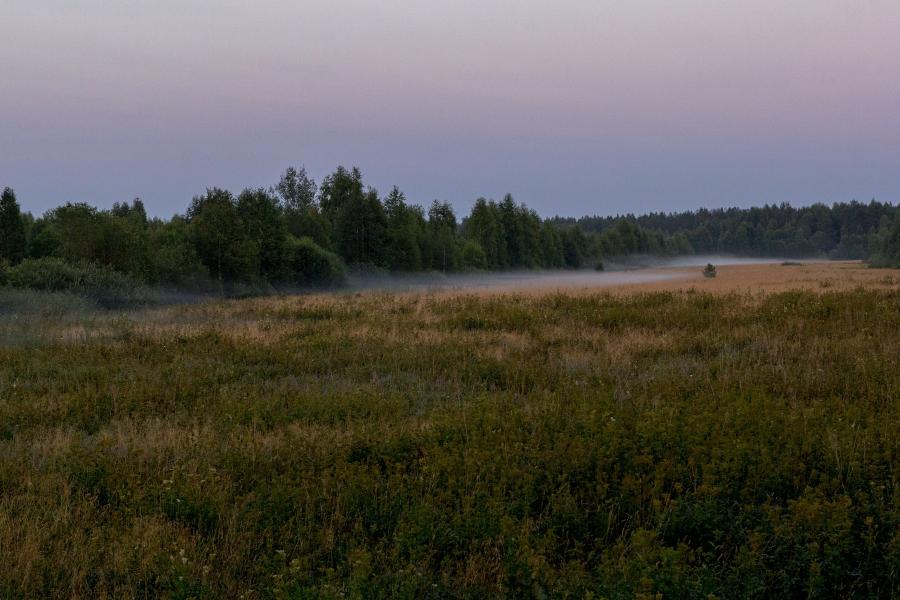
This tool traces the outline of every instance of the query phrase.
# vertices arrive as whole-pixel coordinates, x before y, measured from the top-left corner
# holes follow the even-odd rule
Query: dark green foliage
[[[464,222],[464,231],[466,236],[478,244],[484,252],[488,268],[495,269],[501,269],[507,267],[509,263],[506,250],[506,242],[502,232],[499,209],[494,201],[489,202],[483,198],[479,198],[475,203],[469,216]]]
[[[384,207],[374,189],[364,190],[361,172],[355,167],[349,171],[340,165],[336,171],[323,180],[319,193],[319,204],[322,214],[331,226],[330,238],[332,246],[346,263],[359,266],[385,266],[386,246],[388,241],[387,230],[388,225]]]
[[[488,263],[487,258],[483,250],[478,243],[473,240],[466,240],[463,245],[460,254],[460,258],[463,268],[471,270],[484,270],[488,268]]]
[[[25,256],[27,241],[26,243],[25,226],[13,189],[6,187],[0,196],[0,262],[4,261],[15,264],[21,261]]]
[[[816,256],[843,259],[868,259],[873,266],[900,266],[900,215],[894,206],[875,202],[821,205],[795,209],[787,205],[747,209],[699,210],[695,212],[545,220],[508,194],[499,202],[479,198],[460,224],[450,203],[435,201],[426,212],[420,205],[409,203],[397,186],[384,199],[364,183],[359,169],[340,166],[317,186],[304,169],[288,168],[274,189],[245,189],[236,199],[230,192],[213,187],[194,199],[184,216],[176,215],[171,220],[149,219],[141,199],[115,204],[108,212],[83,204],[65,204],[35,220],[30,214],[21,215],[12,190],[5,189],[0,210],[0,248],[0,262],[14,263],[23,258],[57,257],[73,263],[87,262],[112,268],[143,284],[172,286],[197,291],[247,290],[258,293],[283,283],[298,283],[293,244],[287,237],[308,238],[356,270],[376,273],[429,271],[584,268],[605,264],[603,259],[644,255],[665,257],[704,253],[731,253],[743,256]],[[320,283],[331,286],[335,280],[329,275]]]
[[[540,264],[546,268],[561,268],[566,266],[563,242],[563,234],[553,225],[546,221],[541,224],[540,231]]]
[[[514,268],[533,268],[541,265],[543,258],[540,233],[540,220],[536,213],[523,205],[516,204],[511,195],[507,194],[497,206],[501,235],[502,253],[505,257],[507,266]]]
[[[511,195],[507,194],[500,203],[479,198],[474,205],[470,215],[464,220],[463,229],[464,236],[480,245],[485,255],[487,268],[502,269],[560,268],[568,266],[581,266],[586,255],[592,252],[586,239],[579,240],[578,251],[573,253],[573,247],[569,247],[570,254],[567,258],[565,243],[566,232],[547,222],[542,222],[535,212],[515,202]]]
[[[284,218],[288,232],[295,237],[308,237],[314,240],[321,247],[330,249],[332,245],[331,238],[331,225],[315,205],[305,209],[291,210],[285,210]]]
[[[290,237],[287,242],[287,252],[286,252],[288,272],[287,282],[300,287],[334,287],[345,283],[346,275],[344,265],[338,256],[320,247],[310,238],[296,238]]]
[[[379,266],[383,264],[387,229],[387,220],[376,190],[370,189],[363,193],[353,193],[341,201],[334,218],[334,233],[335,245],[340,255],[348,264],[357,265]]]
[[[570,268],[580,268],[584,263],[589,254],[589,242],[579,226],[562,231],[562,237],[563,259],[565,265]]]
[[[872,264],[875,266],[900,268],[900,212],[898,212],[893,221],[883,224],[878,233],[872,240],[873,251]]]
[[[359,202],[364,193],[361,171],[355,167],[349,171],[344,166],[339,166],[333,173],[324,179],[319,191],[319,205],[324,215],[332,224],[336,223],[341,212],[345,205],[351,202]]]
[[[61,244],[56,232],[46,218],[39,218],[33,224],[28,235],[27,250],[27,256],[31,258],[39,258],[53,256],[57,254]]]
[[[562,227],[578,224],[588,233],[599,235],[603,256],[622,256],[633,253],[652,254],[702,254],[725,253],[747,256],[763,256],[786,257],[818,256],[839,259],[864,259],[874,255],[869,246],[884,225],[883,219],[893,220],[896,210],[893,205],[873,201],[867,204],[858,202],[836,203],[829,207],[821,204],[798,208],[785,204],[750,208],[708,209],[679,213],[653,213],[641,216],[625,215],[610,217],[584,217],[580,219],[555,218],[552,222]]]
[[[633,255],[637,254],[658,256],[673,255],[681,253],[688,254],[693,253],[690,245],[683,237],[677,240],[673,238],[666,238],[661,232],[647,230],[627,219],[620,219],[615,222],[615,225],[597,235],[596,242],[600,247],[602,255],[615,257]]]
[[[115,211],[102,211],[83,203],[63,205],[47,214],[40,234],[44,239],[38,244],[33,244],[36,256],[56,256],[72,262],[90,262],[106,266],[127,274],[138,280],[151,279],[152,261],[147,244],[146,219],[142,207],[135,208],[134,215],[128,205],[118,205]]]
[[[428,241],[430,248],[431,268],[444,272],[457,270],[459,266],[459,246],[457,238],[457,225],[455,213],[449,203],[441,202],[435,200],[429,209],[428,216]]]
[[[142,299],[139,293],[139,286],[136,282],[120,272],[90,263],[73,264],[58,258],[47,257],[38,259],[27,259],[14,266],[7,269],[3,275],[3,284],[16,288],[52,292],[63,292],[86,297],[107,308],[115,308],[135,303]]]
[[[270,282],[276,282],[286,276],[285,252],[287,241],[287,230],[285,221],[276,199],[263,189],[246,189],[237,197],[237,213],[244,228],[247,237],[253,245],[258,262],[258,272],[263,279]]]
[[[140,198],[135,198],[132,204],[125,202],[121,203],[115,202],[110,212],[113,216],[132,220],[138,228],[145,228],[148,224],[148,219],[143,202]]]
[[[275,188],[280,199],[287,230],[290,234],[296,237],[310,237],[320,246],[324,248],[330,248],[330,225],[321,213],[316,201],[317,187],[314,180],[307,174],[305,168],[297,169],[293,167],[289,167],[284,174]]]
[[[427,233],[425,219],[420,207],[406,205],[405,195],[395,186],[384,200],[384,209],[386,218],[385,253],[384,258],[386,267],[394,271],[418,271],[423,269],[423,247]]]
[[[202,261],[197,251],[188,222],[182,217],[177,216],[167,222],[157,222],[152,225],[148,233],[148,239],[154,262],[155,275],[152,282],[196,291],[208,287],[209,279],[209,271]]]
[[[306,170],[302,166],[299,170],[294,167],[289,167],[282,176],[275,189],[282,201],[282,205],[286,212],[303,212],[315,206],[317,188],[314,180],[308,176]]]
[[[259,245],[251,239],[239,213],[235,199],[229,192],[213,187],[203,196],[195,197],[187,212],[187,218],[191,235],[201,261],[213,277],[220,281],[246,281],[252,278],[256,272],[259,259]]]

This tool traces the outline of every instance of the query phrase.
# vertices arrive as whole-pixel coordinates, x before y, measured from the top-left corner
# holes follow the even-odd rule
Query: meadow
[[[690,286],[567,293],[353,293],[213,301],[136,310],[106,311],[67,295],[4,291],[0,309],[0,598],[639,598],[898,597],[900,588],[900,276],[880,271],[877,286],[784,288],[765,293]]]

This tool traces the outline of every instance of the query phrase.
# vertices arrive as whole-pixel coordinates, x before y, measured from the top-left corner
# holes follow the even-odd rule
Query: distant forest
[[[304,169],[289,168],[273,188],[246,189],[237,194],[214,187],[193,199],[184,214],[168,219],[149,218],[141,200],[116,204],[106,211],[81,203],[68,203],[37,217],[21,212],[14,191],[6,187],[0,200],[0,285],[64,291],[97,279],[123,286],[136,284],[202,291],[222,290],[229,286],[313,287],[341,284],[348,269],[396,272],[603,268],[603,261],[623,261],[634,255],[666,257],[696,254],[730,254],[735,256],[864,259],[876,266],[900,266],[900,210],[891,204],[854,202],[796,208],[786,205],[621,216],[544,219],[508,194],[499,201],[478,198],[469,215],[460,220],[449,203],[435,201],[427,208],[410,203],[396,186],[384,196],[364,184],[360,169],[339,167],[317,186]]]

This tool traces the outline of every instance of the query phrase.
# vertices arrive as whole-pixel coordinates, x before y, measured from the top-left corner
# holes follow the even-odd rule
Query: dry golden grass
[[[157,309],[144,311],[138,325],[131,324],[132,334],[153,342],[175,339],[192,339],[212,333],[237,342],[271,345],[302,332],[303,327],[285,327],[282,320],[285,314],[335,310],[374,310],[405,315],[418,326],[414,344],[438,345],[450,337],[446,331],[432,327],[442,317],[433,313],[434,303],[468,296],[489,298],[498,297],[533,299],[557,293],[576,296],[604,293],[616,296],[661,292],[679,292],[750,295],[760,299],[769,294],[792,290],[822,292],[858,289],[900,290],[900,269],[871,269],[859,261],[718,266],[718,277],[711,279],[704,278],[700,267],[655,269],[650,272],[668,275],[671,279],[637,284],[603,284],[565,288],[530,285],[518,289],[507,286],[455,289],[437,291],[389,293],[375,291],[299,296],[279,296]],[[373,329],[371,324],[362,321],[336,333],[352,343],[375,339],[392,344],[408,338],[410,331],[396,327]],[[519,335],[488,336],[474,332],[468,336],[485,352],[499,359],[506,356],[512,347],[523,351],[527,345]],[[116,331],[113,317],[86,328],[82,323],[59,332],[60,340],[79,344],[92,338],[114,336]],[[630,331],[614,343],[608,338],[591,342],[606,344],[610,352],[624,359],[643,345],[660,343],[658,338],[648,339],[645,332]],[[545,339],[551,342],[554,337],[552,326],[543,332]],[[596,337],[596,333],[588,330],[574,335]],[[560,333],[570,340],[573,332],[569,330]]]
[[[403,290],[388,292],[376,290],[339,294],[321,294],[308,297],[304,302],[325,306],[355,298],[378,297],[385,308],[408,303],[416,310],[422,311],[431,299],[445,299],[467,296],[488,297],[502,295],[518,295],[535,297],[558,293],[580,295],[606,292],[617,295],[634,293],[688,291],[722,294],[738,293],[767,294],[790,290],[831,291],[852,290],[858,288],[888,290],[900,288],[900,269],[872,269],[860,261],[800,261],[787,263],[767,263],[717,266],[718,276],[709,280],[702,275],[703,267],[672,267],[635,271],[619,272],[622,276],[637,275],[659,279],[640,283],[618,283],[610,276],[617,272],[598,273],[595,282],[589,272],[583,271],[568,273],[559,277],[549,277],[546,284],[538,276],[494,280],[488,275],[482,284],[476,276],[470,283],[422,290]],[[286,300],[279,298],[253,300],[255,309],[280,310]]]
[[[677,278],[652,283],[617,286],[606,288],[615,293],[694,290],[698,292],[719,294],[738,293],[774,293],[791,290],[805,290],[818,292],[851,290],[860,287],[868,289],[900,289],[900,269],[872,269],[858,261],[828,261],[784,265],[778,264],[729,265],[717,267],[717,277],[709,279],[703,277],[701,268],[674,268],[659,271],[677,274]]]

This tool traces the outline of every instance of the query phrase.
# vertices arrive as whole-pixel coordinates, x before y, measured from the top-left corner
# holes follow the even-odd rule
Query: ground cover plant
[[[889,597],[900,595],[900,368],[900,291],[895,289],[715,295],[701,293],[478,295],[355,294],[229,300],[130,311],[104,311],[79,298],[60,293],[4,292],[0,311],[0,597],[85,598],[425,598],[542,597],[646,598]]]

